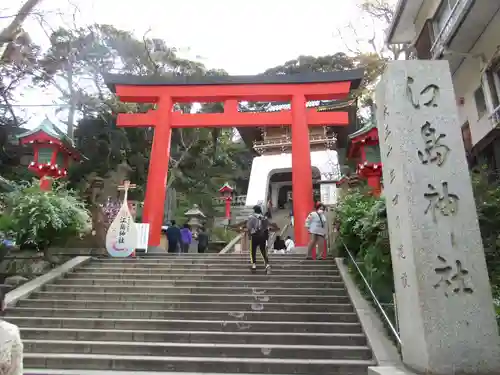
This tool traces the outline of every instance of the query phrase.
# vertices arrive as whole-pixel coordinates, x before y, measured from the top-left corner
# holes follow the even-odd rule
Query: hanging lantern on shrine
[[[50,190],[52,179],[63,178],[67,177],[70,162],[75,161],[81,162],[84,156],[79,153],[70,139],[49,120],[46,119],[41,122],[39,126],[31,130],[26,131],[18,136],[20,144],[32,146],[33,152],[33,159],[29,164],[28,169],[36,174],[40,179],[40,188],[43,190]]]
[[[382,188],[381,179],[382,181],[382,165],[380,156],[380,152],[378,132],[375,124],[370,123],[349,136],[349,144],[347,152],[347,157],[351,160],[356,160],[357,164],[357,168],[356,172],[359,177],[367,180],[367,183],[375,196],[380,196]]]

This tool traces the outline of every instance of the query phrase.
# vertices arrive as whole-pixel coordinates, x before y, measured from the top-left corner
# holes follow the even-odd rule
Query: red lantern
[[[72,141],[49,120],[45,119],[39,126],[18,136],[20,143],[24,145],[28,144],[33,147],[34,157],[30,163],[28,168],[40,178],[40,188],[43,190],[51,190],[51,179],[63,178],[67,176],[70,160],[81,161],[83,156],[77,151]]]
[[[225,216],[229,224],[229,221],[231,217],[231,205],[233,188],[227,183],[225,183],[219,190],[219,191],[222,195],[222,197],[225,202]]]

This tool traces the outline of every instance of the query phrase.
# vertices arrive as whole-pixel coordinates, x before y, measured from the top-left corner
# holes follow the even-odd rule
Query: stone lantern
[[[193,207],[184,214],[188,219],[187,224],[190,225],[192,233],[194,238],[198,238],[197,237],[200,227],[202,227],[206,217],[200,210],[198,205],[194,203]]]

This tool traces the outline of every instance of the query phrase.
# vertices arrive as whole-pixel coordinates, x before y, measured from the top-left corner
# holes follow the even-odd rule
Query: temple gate
[[[106,75],[105,82],[122,102],[155,103],[155,108],[146,113],[118,114],[117,126],[144,127],[154,127],[155,131],[151,153],[149,171],[143,215],[143,222],[150,224],[149,246],[156,246],[160,245],[160,234],[163,216],[172,128],[221,127],[260,127],[290,125],[292,136],[292,183],[294,212],[296,223],[303,223],[313,205],[312,174],[308,126],[347,126],[349,121],[347,112],[318,112],[314,109],[306,109],[307,100],[338,100],[347,98],[351,90],[358,87],[363,76],[363,70],[287,75],[263,76],[173,77],[145,77],[126,75]],[[291,102],[291,110],[271,113],[238,112],[238,101],[263,102]],[[193,103],[196,102],[224,102],[224,113],[197,114],[173,112],[174,103]],[[307,243],[308,235],[305,226],[299,224],[294,227],[296,244],[301,247]]]

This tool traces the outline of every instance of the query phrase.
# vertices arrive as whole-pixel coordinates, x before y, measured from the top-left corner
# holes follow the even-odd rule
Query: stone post
[[[272,183],[271,186],[271,201],[274,209],[277,209],[278,207],[278,197],[280,185],[277,183]]]
[[[441,375],[486,374],[500,374],[500,343],[489,281],[468,168],[466,160],[451,77],[447,61],[413,61],[396,61],[389,64],[376,91],[377,121],[380,140],[384,182],[398,313],[402,343],[403,362],[410,368],[420,373]]]

